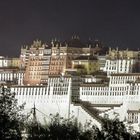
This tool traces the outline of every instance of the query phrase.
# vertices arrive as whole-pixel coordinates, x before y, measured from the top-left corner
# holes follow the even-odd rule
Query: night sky
[[[0,55],[9,56],[19,56],[21,45],[31,44],[34,39],[40,39],[45,42],[49,41],[53,38],[57,37],[56,38],[62,41],[70,39],[72,35],[76,34],[84,41],[90,38],[93,40],[98,39],[102,41],[106,46],[124,48],[140,48],[140,0],[0,0]]]

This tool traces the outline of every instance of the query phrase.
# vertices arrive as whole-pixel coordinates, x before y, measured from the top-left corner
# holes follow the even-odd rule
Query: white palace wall
[[[16,95],[17,100],[18,98],[18,104],[20,105],[25,103],[25,109],[24,107],[25,113],[30,113],[32,109],[34,106],[35,105],[37,117],[38,118],[40,122],[44,122],[44,117],[46,121],[50,119],[49,115],[51,114],[56,115],[58,112],[62,117],[67,118],[69,118],[73,116],[77,118],[77,120],[83,124],[90,121],[91,119],[91,124],[93,124],[100,128],[101,128],[101,125],[99,121],[89,115],[86,111],[82,109],[80,105],[75,105],[71,103],[71,79],[70,77],[62,79],[63,78],[58,77],[56,78],[49,78],[48,82],[48,86],[12,86],[11,88],[11,92],[14,92]],[[62,81],[63,79],[63,83]]]
[[[106,114],[111,118],[118,117],[120,120],[125,122],[128,127],[131,125],[135,131],[140,131],[140,85],[140,73],[134,73],[132,74],[113,74],[109,76],[110,80],[108,85],[105,84],[89,83],[82,84],[80,87],[80,99],[84,101],[88,101],[92,103],[93,104],[101,104],[106,107],[107,103],[110,107],[110,109],[100,114],[102,116],[104,116]]]
[[[139,99],[140,95],[140,87],[138,83],[137,82],[138,79],[140,79],[140,74],[113,74],[109,77],[110,79],[109,84],[105,84],[89,83],[85,83],[80,86],[80,99],[84,101],[88,101],[94,104],[123,104],[126,100],[127,102],[129,97],[129,102],[132,102],[132,98],[134,101],[140,101]],[[133,82],[135,83],[135,87],[132,88],[131,85],[133,85],[128,83]],[[133,89],[133,94],[131,93]],[[131,98],[131,94],[133,96]],[[134,93],[138,93],[136,94],[134,94]],[[130,96],[126,96],[127,95],[128,95]]]
[[[62,116],[66,118],[68,117],[68,111],[69,101],[69,97],[68,99],[69,94],[65,95],[53,95],[53,93],[52,91],[48,92],[48,87],[44,86],[37,86],[33,87],[29,86],[20,86],[16,87],[11,87],[11,91],[15,93],[16,93],[16,97],[18,100],[18,104],[20,105],[25,103],[25,111],[29,113],[34,106],[35,104],[36,109],[38,109],[39,110],[35,112],[41,111],[39,118],[40,117],[43,115],[45,118],[45,115],[48,116],[51,114],[56,115],[54,114],[58,113]],[[52,90],[52,88],[49,89]],[[44,116],[43,114],[44,112]]]
[[[82,124],[90,120],[92,120],[93,124],[97,125],[100,129],[101,123],[85,111],[80,104],[78,105],[72,104],[71,101],[72,92],[71,88],[72,84],[72,78],[69,76],[53,76],[48,78],[48,85],[36,86],[12,86],[11,89],[12,92],[16,93],[16,97],[18,100],[18,104],[21,104],[26,103],[25,106],[25,112],[31,112],[31,109],[35,106],[37,110],[37,115],[40,121],[41,121],[45,118],[47,119],[50,114],[56,115],[54,114],[58,113],[65,118],[69,118],[73,116],[77,117],[79,122],[82,122]],[[106,113],[113,116],[114,112],[119,114],[119,118],[124,121],[126,117],[130,121],[133,114],[133,110],[139,113],[134,113],[135,117],[140,116],[139,109],[140,111],[140,74],[113,74],[110,76],[110,80],[108,84],[91,83],[87,83],[81,84],[80,89],[80,96],[79,98],[84,101],[88,101],[93,104],[103,104],[101,105],[107,104],[113,107],[112,109],[106,112],[104,113]],[[119,105],[118,108],[114,106]],[[140,120],[138,122],[140,125]],[[129,113],[127,112],[130,111]]]

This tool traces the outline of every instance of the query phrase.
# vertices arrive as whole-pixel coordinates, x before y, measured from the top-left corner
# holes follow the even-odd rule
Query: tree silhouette
[[[107,119],[104,119],[102,127],[101,133],[104,138],[104,140],[129,140],[131,137],[131,140],[134,138],[130,133],[128,133],[126,128],[124,124],[122,124],[124,123],[118,120],[120,119],[116,119],[110,120],[106,118]]]
[[[3,140],[20,140],[21,138],[21,129],[23,125],[24,116],[20,114],[22,114],[23,106],[17,106],[17,100],[15,98],[15,94],[10,92],[10,90],[2,85],[0,89],[1,89],[0,96],[0,139]]]
[[[51,116],[50,115],[51,119],[50,123],[46,124],[47,125],[42,125],[39,123],[37,123],[37,124],[33,122],[29,124],[28,128],[27,126],[28,140],[38,140],[36,139],[47,140],[45,139],[50,140],[97,140],[99,129],[96,127],[89,127],[88,123],[86,124],[86,128],[84,125],[84,127],[79,123],[78,123],[76,119],[72,117],[71,119],[65,119],[59,116],[59,114],[55,115],[57,116]]]
[[[28,140],[71,140],[130,140],[128,139],[135,140],[139,140],[140,138],[140,133],[135,133],[137,134],[133,135],[127,132],[125,125],[120,121],[118,119],[110,120],[106,118],[104,120],[102,125],[102,129],[100,131],[96,126],[92,126],[91,128],[91,122],[86,123],[83,127],[81,124],[80,124],[74,119],[73,118],[69,120],[62,118],[57,114],[57,115],[52,117],[51,120],[51,122],[45,125],[38,124],[32,123],[32,124],[28,126]]]

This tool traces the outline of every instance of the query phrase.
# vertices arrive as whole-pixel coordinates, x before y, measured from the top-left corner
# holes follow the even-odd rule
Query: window
[[[138,123],[138,113],[136,112],[128,112],[128,122],[134,123]]]

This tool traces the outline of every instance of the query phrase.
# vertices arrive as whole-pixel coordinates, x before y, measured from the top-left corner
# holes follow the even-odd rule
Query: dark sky
[[[46,42],[56,37],[60,40],[70,39],[72,35],[76,34],[80,36],[81,40],[88,40],[89,37],[93,39],[98,39],[104,42],[108,46],[114,47],[118,46],[121,48],[140,48],[140,0],[0,0],[0,55],[9,56],[19,56],[21,46],[27,44],[31,44],[34,39],[40,39]]]

